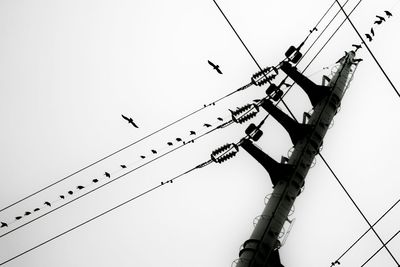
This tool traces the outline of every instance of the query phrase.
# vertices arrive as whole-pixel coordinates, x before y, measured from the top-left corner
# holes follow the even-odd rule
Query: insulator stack
[[[219,163],[221,163],[235,156],[239,150],[238,146],[235,144],[226,144],[218,148],[211,153],[211,158],[214,162]]]
[[[261,78],[257,80],[253,79],[252,80],[253,83],[258,86],[261,86],[267,83],[272,81],[277,75],[275,74],[271,74],[271,75],[259,77]]]
[[[230,110],[232,116],[232,120],[237,123],[239,123],[241,124],[247,121],[256,116],[259,111],[259,109],[258,105],[252,104],[246,104],[246,105],[242,107],[237,109],[234,111]]]
[[[264,68],[262,71],[259,71],[254,74],[253,73],[252,79],[255,80],[262,76],[263,75],[264,75],[268,74],[271,70],[273,68],[269,67]]]

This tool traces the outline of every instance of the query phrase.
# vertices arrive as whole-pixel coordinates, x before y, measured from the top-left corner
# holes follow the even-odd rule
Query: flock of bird
[[[373,24],[380,25],[384,22],[386,22],[386,18],[382,16],[378,15],[376,15],[376,18]],[[365,36],[368,40],[370,43],[373,39],[373,38],[375,35],[374,27],[371,27],[370,32],[365,34]],[[391,12],[386,10],[384,12],[387,18],[389,18],[392,16],[393,16]],[[356,51],[362,47],[362,44],[356,45],[358,44],[353,44],[352,46],[356,48],[355,52]]]
[[[16,216],[13,221],[18,221],[25,217],[38,212],[44,208],[52,207],[52,202],[48,201],[45,201],[42,207],[37,207],[31,211],[27,211],[22,215]],[[65,193],[58,196],[58,200],[65,200],[69,196],[71,196],[78,191],[86,188],[82,185],[75,186],[75,190],[70,190]],[[133,120],[133,119],[122,114],[122,118],[134,127],[138,128],[137,124]],[[184,144],[188,143],[193,142],[193,140],[189,141],[184,141],[182,138],[179,137],[175,138],[175,142],[180,142]],[[8,223],[0,220],[0,228],[9,227]],[[103,176],[106,178],[111,179],[111,172],[104,172]],[[97,178],[91,179],[91,184],[96,184],[101,180]],[[190,130],[188,136],[196,136],[197,132],[193,130]],[[209,123],[204,123],[202,127],[209,128],[213,125]],[[167,181],[161,182],[161,186],[167,183],[172,183],[172,179]],[[126,164],[120,164],[120,168],[124,169],[128,168]],[[151,149],[151,154],[156,154],[159,152],[155,149]],[[166,144],[173,147],[174,143],[170,141]],[[217,120],[222,122],[224,119],[218,116]],[[140,155],[141,160],[147,157],[144,155]]]

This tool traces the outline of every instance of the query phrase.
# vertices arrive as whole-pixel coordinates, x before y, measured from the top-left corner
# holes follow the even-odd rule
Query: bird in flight
[[[127,122],[131,124],[136,128],[138,128],[138,126],[134,123],[132,118],[129,118],[125,116],[122,114],[121,115],[123,118],[124,119],[127,121],[129,121]]]
[[[370,34],[365,34],[366,37],[369,41],[370,43],[372,40],[372,38]]]
[[[4,222],[1,222],[1,224],[0,228],[7,227],[8,227],[8,224]]]
[[[390,18],[392,15],[392,13],[388,11],[384,11],[388,18]]]
[[[208,61],[208,62],[213,68],[214,69],[220,74],[222,74],[222,72],[219,68],[219,65],[215,65],[214,63],[209,60]]]
[[[381,23],[386,21],[384,17],[377,15],[376,14],[376,18],[377,18],[380,20],[375,22],[379,22],[376,24],[381,24]]]

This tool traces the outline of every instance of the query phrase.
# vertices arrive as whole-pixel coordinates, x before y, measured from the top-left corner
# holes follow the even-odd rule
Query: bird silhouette
[[[110,178],[110,174],[107,172],[105,172],[104,175],[108,178]]]
[[[86,187],[83,187],[85,186],[80,185],[79,184],[76,188],[79,190],[80,190]]]
[[[31,212],[27,211],[26,211],[24,215],[27,216],[31,214]]]
[[[157,151],[153,149],[150,151],[154,154],[157,154]]]
[[[45,202],[44,203],[44,204],[50,207],[51,205],[51,203],[47,201]]]
[[[379,21],[374,21],[374,24],[380,25],[383,21],[381,20],[377,20]]]
[[[190,135],[196,135],[196,132],[194,131],[190,131]]]
[[[20,220],[22,217],[23,216],[19,216],[15,217],[16,220]]]
[[[388,11],[384,10],[386,11],[384,11],[388,18],[390,18],[392,15],[392,13]]]
[[[174,144],[171,142],[166,143],[170,146],[172,146]]]
[[[93,183],[97,183],[98,181],[98,179],[93,179],[92,181]]]
[[[375,34],[373,28],[371,27],[370,31],[373,37]]]
[[[370,43],[372,40],[372,38],[370,34],[365,34],[366,37],[369,41]]]
[[[127,166],[125,165],[120,165],[122,169],[123,168],[127,168]]]
[[[63,195],[58,196],[62,199],[65,199],[65,196]]]
[[[180,138],[176,138],[176,142],[177,140],[179,142],[183,140]]]
[[[222,72],[219,68],[219,65],[216,65],[209,60],[208,61],[208,62],[213,68],[214,69],[220,74],[222,74]]]
[[[208,128],[212,126],[211,124],[205,123],[203,126]]]
[[[353,44],[352,45],[354,48],[355,46],[355,51],[357,51],[357,50],[362,48],[362,46],[361,45]]]
[[[143,155],[139,156],[143,159],[146,157]]]
[[[224,120],[220,117],[216,118],[220,121],[222,121]]]
[[[136,128],[138,128],[138,126],[134,123],[132,118],[129,118],[121,114],[122,117]]]
[[[385,22],[386,21],[384,17],[377,15],[376,16],[379,20],[381,22]]]
[[[68,191],[68,194],[73,195],[73,191],[69,190],[71,191]]]
[[[1,222],[1,224],[0,228],[7,227],[8,227],[8,224],[4,222]]]
[[[40,208],[36,208],[32,211],[36,212],[40,210]]]

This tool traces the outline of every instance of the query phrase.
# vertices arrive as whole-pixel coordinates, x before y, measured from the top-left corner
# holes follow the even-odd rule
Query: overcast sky
[[[212,1],[81,0],[77,1],[41,0],[36,1],[4,0],[0,2],[0,151],[1,166],[0,209],[133,142],[247,84],[257,67]],[[253,228],[253,220],[264,209],[264,197],[273,191],[267,172],[241,148],[237,156],[223,164],[213,164],[195,171],[6,264],[10,267],[33,266],[49,267],[84,266],[169,266],[214,267],[229,266],[237,258],[241,244],[249,238]],[[343,100],[341,109],[326,136],[322,153],[369,220],[374,223],[400,196],[398,161],[400,122],[400,100],[365,48],[357,51],[357,57],[363,59]],[[224,144],[240,141],[249,122],[243,125],[234,124],[224,129],[215,131],[32,223],[0,238],[0,263],[61,233],[209,159],[211,151]],[[286,266],[327,266],[347,249],[368,227],[322,161],[318,159],[316,165],[308,174],[304,191],[295,202],[294,224],[285,244],[280,250],[282,264]],[[155,135],[31,198],[0,213],[0,221],[8,223],[8,228],[0,228],[0,235],[105,183],[105,170],[114,178],[154,158],[151,148],[160,155],[178,146],[177,137],[190,141],[189,131],[194,130],[199,135],[207,130],[202,124],[208,123],[215,127],[221,123],[216,117],[229,118],[229,111],[265,96],[265,87],[253,86],[211,106]],[[280,63],[289,45],[299,45],[333,1],[232,1],[220,0],[219,4],[261,66],[265,67]],[[352,16],[353,21],[363,35],[374,25],[375,35],[369,46],[394,84],[399,87],[400,4],[396,0],[362,1]],[[320,85],[322,75],[329,75],[334,68],[334,63],[360,41],[349,23],[345,24],[304,74]],[[270,117],[262,128],[264,134],[257,145],[278,161],[292,147],[289,137],[279,124]],[[343,266],[359,266],[381,246],[379,240],[371,232],[341,260]],[[284,100],[299,120],[312,104],[296,85]],[[375,227],[385,242],[399,230],[400,206],[396,208]],[[302,71],[344,18],[342,13],[298,66]],[[397,266],[386,251],[382,251],[366,266]],[[304,53],[338,9],[336,5],[303,47]],[[384,15],[383,10],[392,10],[393,16],[380,25],[373,24],[376,14]],[[400,261],[400,237],[396,237],[388,247]],[[121,118],[121,113],[133,118],[139,129],[134,128]],[[224,75],[219,74],[208,65],[207,59],[219,65]],[[262,109],[253,122],[257,123],[267,114]],[[22,216],[38,206],[42,210],[27,216]],[[346,11],[358,2],[350,0]],[[61,199],[70,189],[75,194]],[[44,206],[45,200],[51,202],[52,208]],[[86,186],[80,192],[77,185]]]

